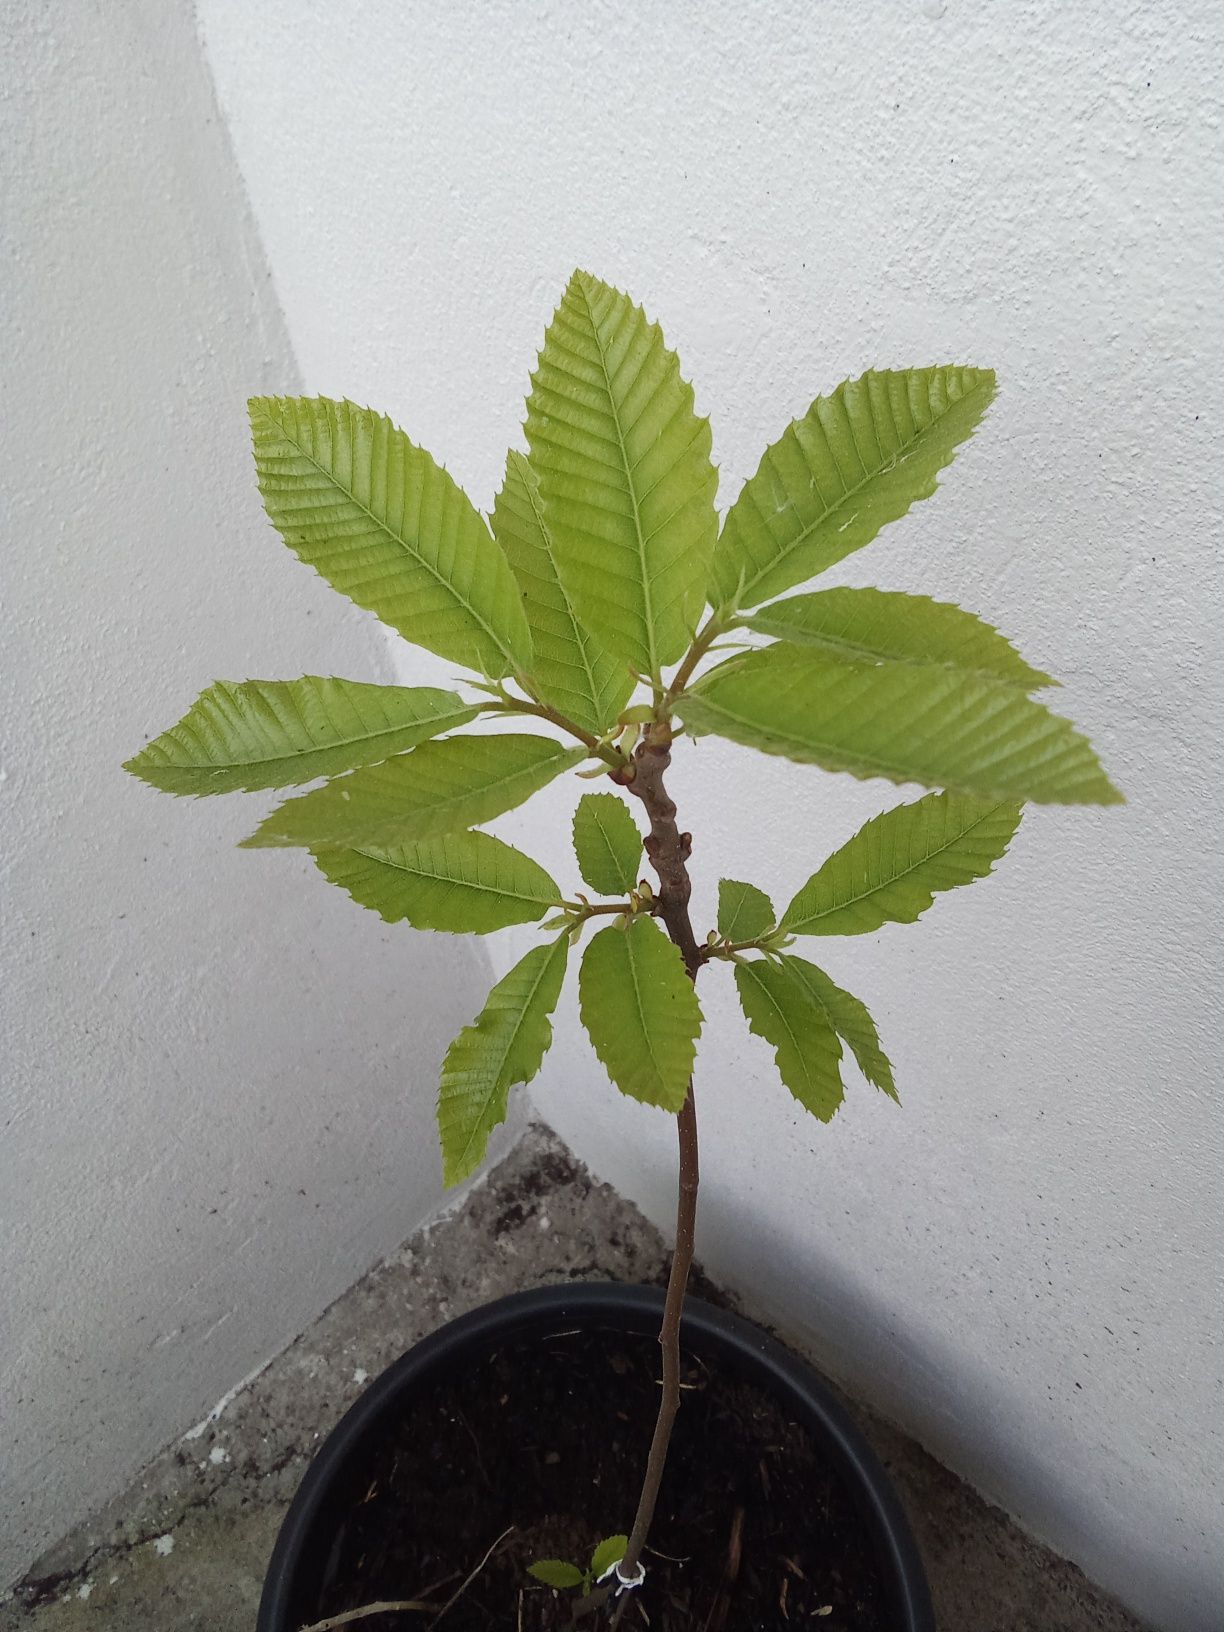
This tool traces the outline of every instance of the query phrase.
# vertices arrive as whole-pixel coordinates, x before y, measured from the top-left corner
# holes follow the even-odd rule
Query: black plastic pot
[[[371,1452],[390,1423],[410,1412],[417,1391],[512,1339],[542,1338],[578,1326],[651,1334],[658,1331],[664,1294],[652,1287],[583,1283],[514,1294],[458,1319],[431,1335],[389,1368],[349,1410],[318,1451],[290,1507],[273,1552],[260,1605],[257,1632],[296,1632],[312,1618],[327,1561],[325,1539],[334,1529],[336,1497],[349,1471]],[[750,1323],[692,1297],[687,1301],[681,1341],[690,1353],[763,1389],[805,1426],[854,1495],[873,1540],[897,1632],[934,1632],[935,1622],[923,1566],[906,1519],[884,1471],[859,1430],[813,1370]]]

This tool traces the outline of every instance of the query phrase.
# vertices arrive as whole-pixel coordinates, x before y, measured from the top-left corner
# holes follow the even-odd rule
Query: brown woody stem
[[[659,1340],[662,1352],[662,1391],[638,1508],[620,1568],[627,1577],[635,1577],[654,1513],[675,1418],[680,1404],[680,1321],[694,1250],[699,1173],[697,1124],[692,1082],[678,1117],[679,1177],[676,1237]],[[651,830],[643,843],[660,881],[656,910],[681,954],[689,977],[694,981],[704,961],[690,922],[688,907],[691,885],[686,865],[691,852],[691,835],[678,831],[676,809],[665,788],[664,775],[670,762],[670,731],[664,724],[653,728],[635,750],[632,776],[618,778],[644,804]],[[618,1625],[630,1598],[622,1595],[612,1625]]]

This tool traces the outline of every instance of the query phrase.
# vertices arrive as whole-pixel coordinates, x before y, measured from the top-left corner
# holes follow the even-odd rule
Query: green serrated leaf
[[[552,943],[532,948],[492,990],[479,1018],[457,1035],[444,1058],[437,1107],[437,1118],[443,1156],[444,1182],[449,1188],[468,1176],[483,1160],[491,1131],[505,1119],[510,1087],[529,1082],[538,1071],[553,1037],[549,1018],[557,1004],[565,974],[569,941],[564,935]]]
[[[531,641],[514,575],[479,513],[448,474],[385,417],[349,402],[318,398],[255,398],[249,404],[257,474],[267,513],[290,549],[338,590],[416,644],[495,678],[530,667]]]
[[[694,413],[692,392],[660,331],[627,296],[581,271],[574,274],[546,335],[528,404],[527,434],[561,578],[581,619],[620,659],[644,675],[658,677],[662,666],[682,656],[700,613],[717,527],[714,500],[718,479],[710,459],[709,423]]]
[[[573,817],[573,842],[581,876],[591,889],[608,896],[627,894],[638,882],[642,861],[642,841],[640,833],[624,800],[611,793],[585,794],[579,801]]]
[[[598,1580],[623,1558],[628,1545],[628,1537],[624,1535],[615,1535],[603,1539],[593,1551],[590,1568],[592,1573]]]
[[[744,620],[748,627],[786,642],[817,647],[838,658],[862,662],[891,660],[948,667],[1017,685],[1027,690],[1056,685],[1058,681],[1027,664],[1009,641],[990,624],[957,606],[923,596],[865,588],[838,588],[775,601]]]
[[[1041,803],[1112,804],[1123,800],[1106,776],[1089,742],[1069,724],[1015,687],[947,670],[892,662],[875,665],[846,663],[813,649],[777,644],[725,661],[676,701],[676,710],[694,734],[714,733],[760,750],[863,778],[881,777],[896,783],[916,782],[998,800],[1030,800]]]
[[[756,939],[775,924],[775,916],[772,903],[766,894],[751,884],[725,879],[719,881],[718,894],[717,927],[720,935],[731,942],[740,942]]]
[[[475,826],[511,809],[586,756],[583,748],[570,749],[553,739],[526,734],[459,735],[424,744],[405,755],[350,773],[306,794],[282,803],[242,845],[246,847],[383,847]]]
[[[429,687],[391,687],[327,677],[307,676],[291,681],[216,682],[199,696],[185,716],[123,767],[153,786],[174,794],[205,795],[241,790],[253,791],[295,785],[378,762],[470,721],[479,711],[453,692]]]
[[[563,1560],[547,1559],[534,1562],[527,1566],[528,1574],[545,1585],[558,1589],[581,1587],[586,1579],[584,1572],[573,1564]]]
[[[830,1121],[842,1103],[844,1092],[840,1074],[841,1044],[822,1003],[818,1002],[794,966],[802,961],[784,956],[778,962],[762,959],[735,965],[735,977],[740,1003],[751,1030],[774,1047],[776,1066],[785,1085],[801,1105],[824,1123]]]
[[[718,609],[756,605],[816,575],[870,542],[886,524],[935,491],[938,474],[952,459],[956,446],[972,434],[996,392],[994,371],[959,366],[893,371],[871,371],[819,399],[772,445],[728,512],[714,556],[711,602]]]
[[[866,1007],[859,999],[836,985],[824,971],[804,960],[792,957],[789,962],[792,971],[822,1007],[830,1024],[852,1051],[863,1077],[899,1104],[891,1066],[881,1048],[875,1023]]]
[[[546,871],[523,853],[489,834],[465,831],[392,848],[312,850],[313,860],[327,879],[345,890],[360,905],[373,910],[389,924],[404,921],[418,929],[460,933],[487,933],[515,924],[536,921],[561,903],[561,891]]]
[[[1005,852],[1021,820],[1022,806],[1017,803],[1002,803],[954,793],[940,793],[894,808],[868,821],[849,842],[833,853],[796,895],[784,913],[780,927],[794,934],[843,935],[872,932],[888,922],[911,923],[932,905],[935,892],[961,887],[987,875]]]
[[[597,1054],[614,1084],[629,1097],[676,1112],[682,1108],[688,1089],[702,1017],[693,985],[688,978],[679,951],[649,917],[635,917],[625,929],[610,927],[595,935],[586,948],[580,969],[579,992],[581,1017]]]
[[[627,663],[611,654],[579,621],[557,571],[556,548],[544,516],[538,484],[525,455],[509,452],[504,482],[493,509],[492,526],[520,587],[534,651],[529,677],[539,697],[583,728],[599,736],[613,724],[636,685]]]

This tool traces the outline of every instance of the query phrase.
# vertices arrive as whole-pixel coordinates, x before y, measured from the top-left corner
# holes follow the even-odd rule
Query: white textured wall
[[[246,446],[243,403],[248,391],[292,387],[296,373],[185,0],[74,0],[52,7],[31,0],[4,8],[1,113],[5,243],[0,349],[4,359],[3,854],[3,1083],[0,1146],[0,1585],[299,1330],[436,1202],[438,1172],[429,1137],[440,1049],[476,1003],[483,958],[471,943],[422,941],[358,912],[302,859],[266,860],[231,848],[259,815],[260,801],[171,802],[122,774],[120,764],[215,677],[340,671],[376,679],[386,663],[380,635],[294,562],[262,519]]]
[[[797,1115],[734,1011],[725,970],[708,976],[702,1075],[705,1261],[822,1345],[833,1363],[1026,1522],[1165,1628],[1216,1632],[1224,1615],[1220,1019],[1220,427],[1219,204],[1224,14],[1212,1],[807,4],[808,0],[444,5],[382,0],[341,10],[305,0],[200,0],[206,44],[307,386],[384,405],[489,502],[546,318],[575,262],[632,288],[664,322],[712,416],[725,500],[809,397],[873,363],[989,361],[1004,382],[999,404],[938,495],[839,575],[953,597],[1001,621],[1035,662],[1065,677],[1061,702],[1094,736],[1131,803],[1115,812],[1034,811],[997,880],[942,900],[924,923],[816,951],[874,1006],[903,1088],[901,1113],[861,1087],[829,1130]],[[674,790],[696,838],[697,911],[707,923],[719,871],[749,875],[785,899],[826,851],[896,794],[707,742],[679,756]],[[537,1099],[571,1143],[660,1220],[670,1212],[671,1130],[662,1116],[619,1102],[580,1042],[571,1015]],[[504,828],[554,863],[574,791],[568,787]]]

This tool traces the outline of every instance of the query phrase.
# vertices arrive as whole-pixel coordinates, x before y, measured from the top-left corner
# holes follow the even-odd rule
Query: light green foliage
[[[583,1596],[589,1595],[591,1586],[608,1574],[623,1557],[628,1544],[628,1537],[623,1534],[606,1538],[597,1545],[593,1552],[590,1564],[585,1570],[565,1560],[549,1559],[536,1561],[528,1566],[528,1574],[544,1584],[558,1589],[581,1588]]]
[[[280,805],[243,844],[249,848],[280,846],[384,846],[456,831],[489,820],[513,808],[585,756],[583,749],[568,749],[554,739],[525,734],[456,736],[424,744],[405,755],[357,771]]]
[[[897,783],[916,782],[996,799],[1059,803],[1113,804],[1121,801],[1084,736],[1017,688],[948,670],[893,662],[874,665],[842,662],[819,650],[776,644],[719,664],[676,704],[678,713],[694,733],[715,733],[764,751],[863,778],[881,777]]]
[[[387,923],[406,922],[418,929],[460,933],[488,933],[511,925],[539,920],[562,900],[558,886],[535,861],[491,835],[465,831],[391,848],[313,850],[314,861],[327,879],[347,891],[355,902],[378,913]]]
[[[775,924],[774,907],[766,894],[751,884],[724,879],[719,882],[718,895],[717,925],[719,934],[728,941],[736,943],[757,939]]]
[[[566,1561],[554,1559],[543,1559],[531,1563],[527,1568],[530,1575],[545,1585],[558,1589],[578,1588],[584,1587],[587,1581],[586,1573],[575,1565]]]
[[[600,1578],[615,1566],[623,1557],[628,1544],[628,1536],[619,1534],[604,1539],[595,1548],[592,1555],[590,1567],[591,1572],[596,1579]]]
[[[643,856],[641,836],[624,800],[613,794],[586,794],[578,801],[573,820],[573,842],[580,872],[585,882],[598,893],[609,896],[627,894],[638,882]]]
[[[912,923],[933,903],[934,893],[965,885],[987,875],[1006,850],[1018,826],[1022,807],[1016,803],[999,803],[959,794],[943,792],[894,808],[868,821],[849,842],[832,854],[797,894],[783,914],[781,928],[795,934],[842,935],[872,932],[888,922]]]
[[[259,397],[249,407],[259,485],[267,513],[291,550],[336,588],[410,640],[458,663],[496,678],[530,666],[531,640],[513,574],[479,513],[450,476],[385,417],[343,400]]]
[[[783,641],[819,648],[836,657],[859,662],[896,661],[943,666],[1018,685],[1027,690],[1057,684],[1050,677],[1027,664],[1008,640],[988,623],[954,605],[919,596],[866,588],[839,588],[790,597],[764,607],[744,620],[748,627]]]
[[[530,1081],[538,1071],[553,1036],[549,1019],[558,1001],[567,962],[568,936],[530,950],[493,989],[475,1024],[464,1028],[450,1045],[443,1064],[437,1111],[444,1166],[444,1182],[451,1186],[468,1176],[483,1160],[490,1132],[505,1119],[510,1087]]]
[[[786,959],[788,969],[823,1009],[830,1024],[851,1050],[864,1077],[896,1102],[898,1097],[890,1063],[881,1048],[875,1024],[865,1005],[857,998],[834,983],[826,973],[806,960],[791,956]]]
[[[794,967],[800,960],[784,957],[777,961],[761,959],[735,965],[735,979],[741,1005],[751,1030],[773,1046],[778,1074],[799,1103],[821,1121],[830,1121],[844,1099],[840,1070],[841,1044],[822,1003],[818,1002]]]
[[[307,675],[295,681],[216,682],[201,694],[183,718],[123,767],[164,792],[199,795],[286,787],[377,763],[473,719],[479,710],[453,692],[427,687],[394,687]]]
[[[718,480],[710,459],[709,423],[694,413],[692,392],[660,331],[627,296],[583,272],[575,273],[547,332],[528,402],[527,436],[562,579],[581,618],[620,659],[643,675],[657,677],[662,666],[681,657],[700,612],[717,527],[714,500]]]
[[[859,549],[933,490],[958,446],[973,434],[995,393],[992,371],[958,366],[868,373],[822,397],[767,450],[718,531],[710,428],[662,335],[628,296],[580,270],[573,275],[546,333],[527,408],[528,456],[511,451],[489,525],[444,469],[383,416],[344,400],[258,397],[249,402],[258,484],[269,516],[290,549],[342,593],[413,642],[479,675],[476,701],[447,689],[388,687],[329,677],[216,683],[125,767],[157,788],[182,795],[322,785],[280,804],[245,844],[306,847],[323,876],[387,922],[447,933],[484,933],[539,920],[550,939],[522,957],[447,1051],[437,1107],[448,1184],[475,1171],[514,1085],[533,1078],[549,1045],[569,948],[588,935],[579,970],[580,1013],[598,1057],[624,1094],[675,1113],[685,1105],[702,1018],[692,979],[664,924],[688,947],[688,843],[659,777],[678,724],[805,764],[941,790],[874,819],[813,873],[781,918],[758,886],[726,878],[719,885],[717,932],[696,930],[699,961],[730,959],[748,1025],[772,1046],[783,1081],[812,1114],[827,1121],[841,1104],[843,1043],[868,1080],[895,1098],[893,1075],[867,1008],[817,967],[785,951],[796,935],[859,934],[919,917],[937,894],[985,876],[1006,850],[1025,802],[1108,804],[1121,800],[1084,737],[1028,694],[1054,682],[976,615],[924,596],[850,587],[787,593]],[[479,829],[586,759],[581,777],[612,775],[626,793],[589,793],[578,802],[572,831],[580,876],[605,902],[569,897],[536,861]],[[554,1559],[530,1566],[537,1581],[584,1590],[624,1553],[625,1537],[608,1537],[587,1567]],[[531,721],[531,732],[448,734],[486,714]],[[659,896],[647,890],[635,794],[649,814]],[[763,635],[775,643],[725,657],[728,646]],[[806,821],[806,794],[796,791],[791,816]]]
[[[717,607],[754,606],[814,576],[870,542],[886,524],[905,514],[912,504],[934,492],[939,471],[951,461],[956,446],[972,434],[993,397],[996,378],[991,370],[955,367],[870,372],[819,399],[765,452],[758,471],[744,486],[728,514],[715,552],[711,601]]]
[[[702,1018],[695,991],[685,971],[679,951],[649,917],[638,916],[625,928],[609,927],[596,934],[588,944],[580,967],[579,990],[581,1016],[596,1053],[615,1085],[628,1096],[673,1112],[680,1110],[687,1092]]]
[[[505,478],[492,515],[493,530],[508,559],[522,593],[524,610],[531,630],[534,652],[529,676],[540,698],[597,736],[612,725],[635,686],[627,661],[613,655],[580,623],[558,573],[555,541],[546,523],[537,481],[525,456],[512,450],[508,456]]]

